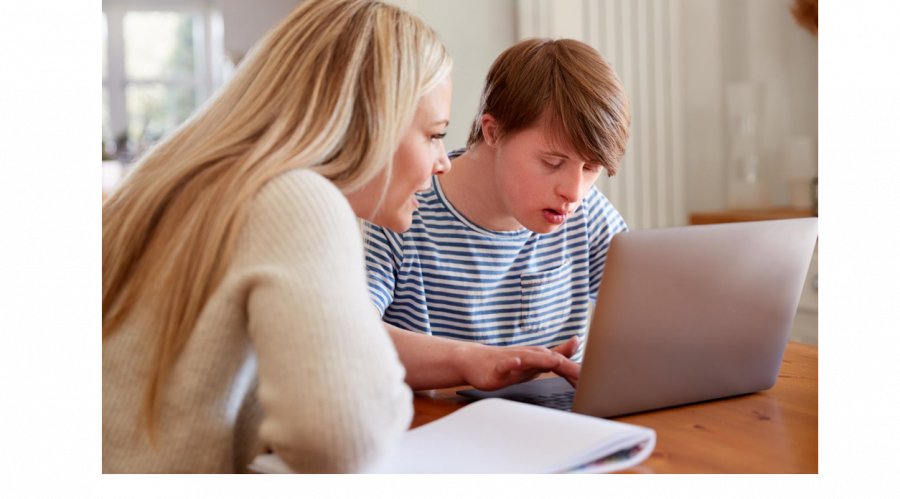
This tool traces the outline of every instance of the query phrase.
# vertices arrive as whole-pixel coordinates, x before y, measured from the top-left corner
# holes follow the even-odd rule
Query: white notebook
[[[474,402],[436,421],[406,432],[393,453],[371,469],[370,473],[606,473],[631,467],[645,460],[655,448],[656,435],[653,429],[497,398]],[[249,469],[263,473],[292,473],[290,469],[275,453],[256,457]]]

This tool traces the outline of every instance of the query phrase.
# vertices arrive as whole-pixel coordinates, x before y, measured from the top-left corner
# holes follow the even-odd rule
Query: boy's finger
[[[579,341],[577,336],[574,336],[562,344],[550,349],[550,350],[558,353],[568,358],[569,358],[577,352],[579,345]]]
[[[557,368],[553,369],[553,372],[566,378],[574,387],[580,375],[581,365],[568,359],[564,359]]]

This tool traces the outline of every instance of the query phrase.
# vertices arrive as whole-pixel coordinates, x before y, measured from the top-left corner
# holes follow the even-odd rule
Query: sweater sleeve
[[[362,472],[392,448],[409,425],[412,414],[411,393],[404,380],[405,373],[391,341],[368,295],[359,226],[345,197],[327,180],[313,172],[297,170],[278,176],[261,189],[253,201],[242,231],[235,260],[248,288],[246,303],[248,329],[257,356],[259,381],[258,398],[265,415],[258,436],[297,472]]]

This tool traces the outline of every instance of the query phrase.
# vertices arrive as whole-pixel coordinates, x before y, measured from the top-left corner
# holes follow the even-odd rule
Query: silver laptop
[[[619,233],[612,240],[585,350],[577,391],[562,378],[534,380],[495,391],[463,390],[456,393],[471,398],[503,397],[599,417],[611,417],[755,392],[771,388],[775,384],[817,237],[817,218],[684,227]]]

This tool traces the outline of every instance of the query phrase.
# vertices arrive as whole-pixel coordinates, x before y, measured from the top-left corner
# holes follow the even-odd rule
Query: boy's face
[[[513,215],[525,228],[538,233],[550,233],[558,229],[578,207],[586,194],[601,173],[601,165],[587,163],[578,157],[571,147],[554,144],[546,125],[540,123],[532,127],[504,137],[496,144],[496,173],[501,199],[509,214]]]

